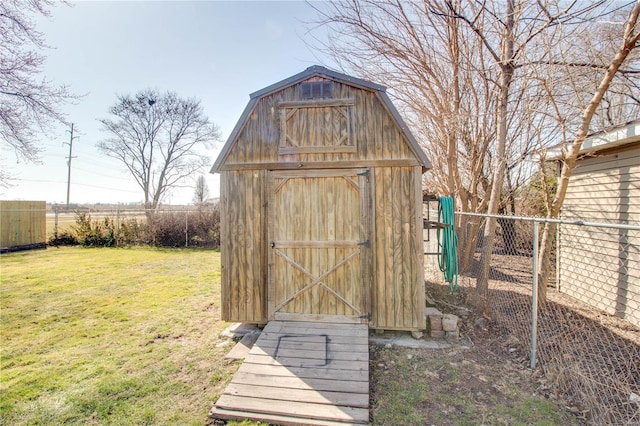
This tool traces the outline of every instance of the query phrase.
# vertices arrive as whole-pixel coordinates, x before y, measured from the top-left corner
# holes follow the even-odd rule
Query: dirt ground
[[[441,311],[459,314],[461,321],[460,326],[461,338],[448,349],[413,349],[375,345],[370,346],[371,390],[371,411],[373,424],[454,425],[505,425],[554,424],[575,425],[584,424],[583,420],[557,399],[539,372],[530,370],[528,356],[509,336],[494,323],[481,319],[472,312],[454,308],[465,305],[464,294],[451,295],[436,289]]]

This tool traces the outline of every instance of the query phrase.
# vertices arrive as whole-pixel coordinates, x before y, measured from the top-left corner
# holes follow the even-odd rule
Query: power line
[[[114,179],[126,181],[131,182],[131,179],[109,175],[96,172],[92,170],[88,170],[75,166],[75,170],[79,170],[94,175],[105,177],[112,179]]]
[[[77,183],[75,185],[94,188],[110,190],[120,192],[134,193],[138,194],[141,192],[139,191],[126,190],[118,188],[107,187],[89,184]],[[46,183],[63,184],[67,182],[61,181],[46,180],[30,179],[18,179],[20,178],[14,180],[25,182]]]

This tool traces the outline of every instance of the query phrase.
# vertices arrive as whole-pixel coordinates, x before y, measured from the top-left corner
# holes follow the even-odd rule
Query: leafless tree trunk
[[[591,121],[614,78],[631,52],[639,47],[640,35],[640,28],[638,28],[638,18],[640,14],[640,0],[637,1],[630,12],[624,28],[622,42],[606,70],[597,88],[587,106],[583,111],[579,127],[573,141],[568,147],[561,164],[561,172],[555,197],[548,204],[548,218],[557,218],[565,198],[570,178],[576,163],[582,145],[588,134]],[[539,254],[539,292],[541,302],[546,301],[546,291],[550,268],[550,253],[552,246],[552,241],[556,231],[556,224],[551,223],[544,227]]]
[[[596,3],[579,8],[573,3],[565,4],[540,1],[533,5],[513,0],[506,0],[502,14],[494,2],[487,2],[471,8],[471,12],[460,13],[450,6],[451,14],[466,23],[482,41],[483,47],[490,55],[499,71],[499,76],[496,86],[498,93],[496,147],[495,151],[496,161],[493,166],[491,191],[487,210],[489,214],[497,214],[503,194],[503,183],[508,160],[507,144],[510,119],[517,113],[513,108],[512,87],[515,81],[525,85],[528,77],[532,75],[528,68],[535,68],[536,64],[553,63],[550,59],[554,57],[553,48],[537,53],[533,42],[548,33],[562,40],[563,33],[556,29],[560,24],[575,23],[580,19],[587,20],[589,13],[600,5]],[[481,262],[482,269],[476,281],[476,288],[481,299],[483,313],[488,314],[488,281],[496,228],[496,219],[488,219],[484,228],[483,239],[484,243]],[[535,58],[538,53],[541,58]]]
[[[497,140],[495,153],[497,160],[494,166],[491,190],[488,207],[488,214],[497,214],[502,195],[502,189],[507,162],[506,154],[508,110],[510,89],[514,74],[515,67],[514,58],[514,0],[506,0],[506,6],[504,31],[501,37],[501,51],[499,55],[487,41],[485,45],[489,50],[499,66],[500,73],[498,87],[499,94],[498,98],[497,121]],[[494,245],[494,237],[497,223],[495,219],[489,217],[485,224],[483,236],[483,245],[481,261],[481,271],[476,283],[476,288],[481,298],[484,312],[487,313],[488,305],[488,285],[489,271]],[[483,39],[484,37],[480,30],[471,21],[466,20]]]
[[[193,201],[196,205],[200,206],[204,205],[207,200],[209,196],[209,190],[204,176],[200,175],[196,180],[196,185],[195,187]]]

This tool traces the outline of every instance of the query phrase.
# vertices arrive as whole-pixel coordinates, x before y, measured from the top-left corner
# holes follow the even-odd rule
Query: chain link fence
[[[529,363],[544,375],[546,384],[541,391],[555,394],[576,414],[590,424],[640,425],[640,225],[558,221],[551,258],[552,273],[546,288],[539,292],[534,277],[537,249],[535,245],[548,221],[544,219],[494,216],[498,223],[494,240],[494,249],[490,258],[482,255],[483,240],[480,236],[488,216],[457,213],[459,233],[459,258],[468,253],[468,259],[460,258],[461,271],[460,286],[475,297],[469,298],[472,308],[479,309],[480,298],[475,292],[476,280],[482,272],[482,261],[489,261],[488,309],[492,322],[506,337],[510,350],[521,352]],[[426,256],[426,283],[443,284],[443,279],[433,256]],[[472,221],[476,231],[466,242],[462,237],[469,234],[464,228]],[[466,250],[471,243],[473,250]]]

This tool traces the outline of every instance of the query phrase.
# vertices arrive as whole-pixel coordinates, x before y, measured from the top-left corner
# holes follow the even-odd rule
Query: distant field
[[[107,217],[115,221],[119,220],[122,221],[131,219],[135,219],[140,221],[144,221],[147,219],[143,211],[128,211],[119,213],[114,211],[115,212],[95,212],[89,213],[93,221],[94,220],[102,220]],[[71,230],[76,224],[76,213],[72,212],[70,213],[58,213],[57,224],[59,233]],[[46,220],[46,227],[47,237],[54,235],[56,226],[56,217],[55,213],[47,213]]]
[[[147,248],[106,249],[50,248],[46,250],[5,254],[0,257],[2,275],[0,339],[1,356],[0,401],[0,423],[10,425],[96,424],[123,425],[141,424],[174,425],[204,424],[209,410],[236,369],[236,364],[224,361],[223,356],[230,348],[230,342],[217,337],[227,324],[220,320],[219,300],[220,284],[220,260],[218,252],[199,250],[166,250]]]
[[[69,213],[71,214],[58,214],[58,232],[69,231],[74,224],[75,226],[75,214]],[[51,213],[47,213],[46,220],[46,227],[47,237],[48,237],[54,234],[56,225],[55,214]]]

